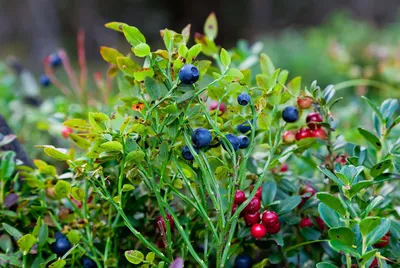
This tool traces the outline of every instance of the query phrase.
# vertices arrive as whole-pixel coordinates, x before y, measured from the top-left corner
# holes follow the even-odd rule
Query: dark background
[[[254,41],[262,36],[274,34],[287,27],[302,28],[320,24],[331,14],[338,10],[349,10],[355,18],[366,20],[377,25],[381,25],[393,21],[397,17],[400,0],[183,0],[179,1],[175,0],[0,0],[0,58],[4,59],[7,55],[15,55],[21,58],[26,65],[33,69],[41,68],[41,59],[59,47],[65,47],[75,55],[75,37],[79,28],[85,29],[87,36],[86,40],[87,56],[92,62],[101,61],[97,47],[102,45],[115,46],[121,46],[122,36],[104,27],[105,23],[111,21],[122,21],[139,28],[147,38],[149,44],[154,44],[160,41],[159,29],[166,28],[180,30],[188,23],[192,23],[192,31],[202,31],[203,23],[210,12],[215,10],[219,23],[219,33],[217,43],[230,48],[238,38],[245,38]]]

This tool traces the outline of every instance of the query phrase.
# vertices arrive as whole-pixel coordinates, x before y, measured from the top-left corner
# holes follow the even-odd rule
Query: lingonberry
[[[268,211],[267,209],[262,215],[262,222],[267,228],[271,227],[275,225],[279,222],[279,217],[277,213],[273,211]]]
[[[313,112],[309,114],[308,114],[306,118],[306,122],[308,126],[311,130],[314,130],[320,128],[320,124],[323,120],[321,115],[317,112]]]
[[[260,214],[258,211],[254,213],[246,213],[245,211],[244,215],[244,219],[247,225],[249,225],[249,226],[260,222]]]
[[[253,197],[253,198],[248,204],[245,208],[245,212],[249,213],[253,213],[257,212],[261,208],[261,204],[260,199],[256,198],[258,197]]]
[[[219,110],[221,114],[225,113],[226,109],[227,109],[226,105],[222,102],[220,103],[217,101],[212,101],[210,104],[209,109],[212,111],[217,109],[219,104]]]
[[[61,65],[62,61],[62,60],[58,53],[54,53],[49,56],[49,60],[51,67],[55,68]]]
[[[299,226],[300,228],[313,227],[314,225],[311,219],[307,218],[302,218],[299,224]]]
[[[61,133],[61,134],[66,140],[69,136],[69,134],[73,133],[73,129],[69,127],[63,127]]]
[[[250,101],[250,95],[246,93],[241,93],[237,98],[238,103],[243,106],[246,106]]]
[[[313,101],[311,97],[305,96],[299,96],[297,99],[297,103],[299,107],[299,108],[303,109],[307,109],[311,107]]]
[[[59,232],[57,233],[56,234],[56,240],[51,246],[52,252],[54,253],[58,256],[62,256],[72,248],[72,246],[68,239],[65,235],[60,232]]]
[[[253,224],[251,227],[251,234],[254,238],[259,239],[265,237],[267,233],[267,228],[262,224]]]
[[[297,108],[293,106],[288,106],[283,110],[282,115],[283,120],[288,123],[292,123],[297,121],[299,116],[299,112]]]
[[[267,228],[267,232],[270,234],[275,234],[279,232],[281,227],[281,225],[279,221],[273,226],[268,226]]]
[[[309,184],[305,184],[303,188],[301,189],[300,194],[303,195],[309,193],[310,193],[310,195],[302,198],[307,199],[316,194],[316,190],[311,186]]]
[[[284,163],[283,163],[280,168],[280,172],[285,173],[283,172],[287,172],[289,168],[288,164]]]
[[[187,64],[182,67],[179,72],[179,77],[180,81],[184,84],[190,85],[195,83],[199,78],[200,73],[197,67],[191,64]]]
[[[252,120],[250,121],[251,122],[247,121],[243,123],[238,125],[237,127],[238,131],[244,134],[250,131],[251,130],[251,126]]]
[[[194,160],[194,157],[190,150],[188,146],[185,145],[182,149],[182,157],[187,160]],[[196,152],[197,153],[199,152],[197,148],[195,146],[194,149]]]
[[[324,230],[325,228],[325,224],[323,220],[319,217],[315,217],[315,221],[319,228],[319,229]]]
[[[235,151],[237,151],[238,150],[240,145],[240,141],[238,137],[232,134],[227,134],[226,137],[232,146]],[[226,148],[224,144],[223,147],[226,151],[228,149]]]
[[[383,236],[379,241],[380,242],[375,243],[373,246],[373,247],[378,248],[383,248],[389,245],[390,240],[390,236],[387,234]]]
[[[40,84],[44,87],[48,87],[51,83],[51,82],[50,78],[45,74],[42,74],[39,79]]]
[[[237,204],[242,204],[246,199],[245,193],[243,191],[239,190],[238,189],[235,193],[234,199],[234,203]]]
[[[299,141],[306,138],[310,138],[312,135],[310,129],[309,129],[305,127],[304,127],[302,128],[301,128],[297,131],[295,135],[296,139],[297,140]]]
[[[237,256],[234,263],[234,268],[251,268],[253,264],[253,260],[249,255],[245,254],[241,254]]]
[[[260,201],[262,198],[262,187],[259,187],[256,192],[255,197],[259,199]]]
[[[156,228],[161,231],[166,232],[166,226],[164,218],[161,215],[156,218]],[[168,221],[170,225],[170,226],[171,231],[174,227],[174,222],[171,215],[167,214],[166,216]]]
[[[291,131],[285,131],[282,136],[282,138],[283,142],[289,144],[294,142],[296,138],[294,133]]]
[[[239,148],[242,149],[247,148],[249,146],[250,142],[249,138],[247,136],[243,135],[242,135],[238,137],[239,139]]]
[[[314,130],[311,130],[311,133],[312,137],[317,138],[324,140],[327,139],[327,135],[324,129],[322,128],[318,128]]]
[[[192,134],[192,141],[195,146],[199,148],[207,147],[211,143],[212,139],[212,135],[211,135],[210,131],[204,128],[199,128],[195,130],[194,130]]]
[[[88,257],[87,256],[83,256],[81,260],[82,260],[82,264],[83,268],[97,268],[97,266],[95,262],[96,261],[94,261]]]
[[[236,211],[238,206],[239,205],[234,203],[232,209],[232,216]]]
[[[370,268],[374,268],[378,267],[378,260],[375,256],[372,262],[369,267]]]

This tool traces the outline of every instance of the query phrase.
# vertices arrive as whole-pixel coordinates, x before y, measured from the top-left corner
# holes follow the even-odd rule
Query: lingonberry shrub
[[[87,117],[71,117],[63,125],[74,130],[69,135],[74,148],[62,149],[47,145],[43,146],[46,154],[67,164],[61,173],[53,166],[39,160],[35,161],[35,168],[22,168],[20,174],[38,196],[30,199],[35,210],[30,217],[39,216],[33,231],[24,230],[25,235],[9,225],[4,230],[16,239],[20,250],[0,257],[19,263],[27,264],[44,263],[57,267],[85,263],[102,267],[126,267],[132,264],[148,267],[164,267],[169,264],[201,267],[252,266],[298,267],[303,266],[331,267],[352,266],[369,267],[375,258],[381,267],[398,263],[400,225],[395,211],[398,207],[396,184],[400,174],[400,144],[398,138],[398,100],[388,99],[379,108],[365,97],[374,113],[372,127],[358,128],[358,144],[347,142],[340,136],[340,119],[334,117],[334,108],[338,102],[333,85],[322,89],[314,82],[308,87],[302,86],[300,76],[288,81],[288,71],[275,68],[267,54],[255,55],[243,48],[230,52],[216,45],[217,25],[215,15],[211,14],[205,23],[204,34],[196,33],[194,37],[195,45],[190,45],[190,24],[179,33],[168,29],[160,30],[166,48],[158,49],[150,48],[139,29],[120,22],[108,23],[107,27],[123,34],[132,47],[133,56],[109,47],[101,47],[101,55],[111,66],[110,75],[119,77],[119,101],[111,113],[91,112]],[[258,62],[260,73],[255,73],[248,61]],[[298,99],[306,96],[308,101],[298,103]],[[223,113],[219,108],[223,103],[227,107]]]

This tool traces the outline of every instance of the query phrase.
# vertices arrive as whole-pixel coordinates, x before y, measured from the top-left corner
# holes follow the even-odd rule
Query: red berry
[[[242,204],[246,199],[245,193],[243,191],[239,190],[238,189],[235,193],[234,199],[234,203],[237,204]]]
[[[253,198],[245,208],[246,209],[244,209],[246,213],[253,213],[258,212],[261,207],[261,204],[260,199],[256,198],[258,197],[253,197]]]
[[[303,139],[312,137],[312,135],[310,129],[309,129],[305,127],[304,127],[302,128],[301,128],[297,131],[295,135],[296,139],[297,140],[299,141]]]
[[[218,107],[218,101],[212,101],[209,107],[211,111],[216,110]],[[219,105],[219,110],[221,113],[221,115],[225,112],[227,108],[225,104],[222,101]]]
[[[291,131],[285,131],[282,136],[283,141],[284,143],[288,143],[289,144],[294,142],[296,138],[294,133]]]
[[[306,184],[302,189],[300,193],[301,194],[311,193],[309,197],[304,197],[302,198],[307,198],[307,199],[316,194],[316,190],[308,184]]]
[[[300,229],[301,228],[312,227],[314,226],[312,221],[310,220],[312,219],[306,218],[302,218],[299,224]]]
[[[61,134],[66,140],[69,136],[69,134],[73,133],[73,129],[69,127],[63,127],[62,132],[61,130]]]
[[[255,197],[259,199],[260,201],[262,198],[262,187],[259,187],[256,192]]]
[[[340,163],[343,165],[345,165],[347,161],[347,157],[345,155],[341,155],[337,157],[336,156],[335,162]]]
[[[310,129],[314,130],[319,128],[320,126],[320,124],[323,120],[321,115],[320,114],[316,112],[311,112],[313,113],[308,114],[306,118],[306,122]]]
[[[158,247],[162,249],[166,247],[166,244],[165,244],[163,239],[158,239],[156,243]]]
[[[374,268],[378,267],[378,260],[375,256],[370,266],[368,267],[370,268]]]
[[[271,234],[275,234],[279,232],[280,231],[280,227],[281,227],[279,220],[274,226],[269,226],[267,229],[268,233]]]
[[[238,205],[237,204],[233,204],[232,211],[232,215],[236,212]]]
[[[379,242],[374,244],[373,246],[376,248],[383,248],[387,246],[388,245],[389,245],[390,240],[390,236],[387,234],[381,238]]]
[[[262,238],[267,235],[267,229],[264,225],[260,224],[253,224],[251,228],[251,235],[255,238],[257,239]]]
[[[316,217],[315,220],[316,224],[318,225],[319,229],[324,230],[325,226],[325,224],[323,220],[319,217]]]
[[[157,217],[156,222],[156,228],[157,228],[161,231],[167,232],[166,231],[166,225],[164,220],[162,216],[158,216],[160,217]],[[171,215],[167,214],[167,220],[168,220],[170,225],[170,229],[173,229],[174,227],[174,222]],[[163,228],[163,230],[160,229]]]
[[[273,211],[268,211],[267,209],[262,215],[262,222],[267,228],[271,227],[275,225],[279,222],[279,217],[277,213]]]
[[[305,96],[299,96],[297,99],[297,103],[300,108],[303,109],[307,109],[311,107],[313,101],[311,97]]]
[[[288,171],[288,165],[285,163],[284,162],[281,166],[280,171],[281,172],[283,173]]]
[[[327,139],[327,135],[324,129],[320,128],[313,130],[311,130],[311,133],[312,137],[317,138],[324,140]]]
[[[244,215],[244,219],[247,225],[252,225],[260,222],[260,213],[258,212],[254,212],[256,213],[245,213]]]

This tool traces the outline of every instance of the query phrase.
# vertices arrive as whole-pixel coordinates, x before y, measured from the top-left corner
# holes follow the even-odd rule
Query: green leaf
[[[122,192],[126,192],[134,190],[135,188],[133,185],[129,184],[124,184],[122,188]]]
[[[202,45],[200,44],[196,44],[189,49],[187,53],[187,63],[191,63],[199,54],[202,50]]]
[[[368,131],[362,128],[358,128],[359,133],[372,145],[378,150],[381,150],[382,146],[382,145],[379,139],[375,135]]]
[[[83,201],[85,198],[85,194],[84,190],[78,187],[72,187],[71,194],[74,199],[78,201]]]
[[[366,252],[364,255],[362,255],[360,260],[362,260],[360,263],[362,266],[366,264],[373,256],[374,258],[374,256],[378,250],[376,249]]]
[[[19,247],[24,253],[25,256],[36,242],[36,238],[32,235],[31,234],[27,234],[23,236],[17,241],[17,243]]]
[[[80,130],[82,129],[84,130],[90,127],[90,125],[86,120],[80,119],[69,119],[64,122],[63,125],[71,128]]]
[[[137,45],[132,49],[135,55],[139,57],[143,57],[151,55],[151,53],[150,46],[145,43],[141,43]]]
[[[271,125],[271,120],[272,120],[271,116],[263,111],[263,112],[260,113],[257,118],[257,125],[259,129],[265,130],[270,129]]]
[[[213,40],[217,37],[218,31],[218,25],[215,13],[213,11],[207,18],[205,23],[204,26],[204,32],[207,37],[211,40]]]
[[[16,164],[15,159],[16,153],[13,151],[8,151],[2,156],[1,161],[0,169],[1,179],[5,179],[6,181],[12,178],[16,168]]]
[[[111,141],[104,143],[100,145],[100,147],[108,152],[119,152],[123,150],[123,147],[121,143],[117,141]]]
[[[316,267],[319,268],[337,268],[339,267],[335,265],[327,262],[321,262],[317,264]]]
[[[360,230],[362,235],[365,236],[366,236],[381,223],[381,218],[379,217],[367,217],[360,222]]]
[[[137,265],[144,261],[144,254],[137,250],[128,250],[130,251],[125,251],[125,256],[128,261],[133,264]]]
[[[301,235],[307,240],[310,241],[314,240],[318,240],[321,236],[321,232],[315,229],[316,228],[312,228],[306,227],[308,228],[302,228],[300,231]]]
[[[390,221],[386,219],[382,219],[379,226],[372,230],[367,236],[366,241],[366,245],[367,247],[372,245],[376,243],[378,241],[389,231],[390,225]]]
[[[133,77],[136,70],[140,69],[140,66],[136,63],[130,58],[126,57],[117,57],[117,63],[118,67],[124,74],[128,76]]]
[[[345,244],[349,246],[351,246],[354,244],[355,240],[355,235],[351,229],[347,227],[338,227],[334,228],[331,228],[328,233],[329,236],[331,240],[339,240]]]
[[[154,75],[154,70],[151,68],[140,68],[134,72],[134,76],[135,80],[140,81],[138,82],[142,82],[144,81],[146,77],[153,77]]]
[[[263,74],[272,75],[275,71],[275,67],[272,62],[268,55],[264,53],[261,53],[260,58],[260,62],[261,70]]]
[[[337,227],[344,226],[344,223],[340,221],[340,217],[339,213],[329,207],[323,203],[320,203],[318,207],[318,211],[321,217],[326,224],[331,228]]]
[[[387,159],[385,160],[380,162],[373,166],[370,171],[370,175],[375,178],[379,176],[381,174],[387,169],[391,166],[392,162],[391,159]]]
[[[302,80],[300,76],[293,78],[287,85],[288,90],[295,96],[299,94],[301,89],[301,80]]]
[[[92,127],[96,132],[100,132],[101,133],[105,131],[108,127],[110,123],[110,120],[108,116],[103,113],[97,112],[90,112],[89,115],[89,122]]]
[[[340,253],[348,254],[355,257],[360,258],[360,254],[353,248],[350,246],[339,240],[331,240],[330,242],[329,240],[329,245],[336,251]]]
[[[344,183],[334,174],[328,169],[327,168],[318,166],[318,169],[325,175],[330,179],[340,186],[344,186]]]
[[[382,196],[378,196],[374,198],[369,204],[365,210],[364,215],[368,215],[372,210],[373,209],[377,206],[383,201],[384,201],[384,198]]]
[[[20,259],[16,256],[12,256],[0,253],[0,260],[4,262],[5,263],[13,265],[17,267],[22,267],[23,265]],[[3,266],[6,267],[8,266]]]
[[[377,106],[370,101],[367,97],[363,96],[362,97],[369,105],[373,110],[381,123],[385,122],[384,121],[383,117],[380,111]]]
[[[357,183],[353,185],[352,185],[349,191],[350,198],[352,198],[358,193],[365,188],[366,188],[372,185],[372,181],[361,181]]]
[[[281,215],[285,214],[289,212],[298,206],[301,202],[301,197],[299,196],[291,196],[281,201],[277,208],[275,212],[279,215]]]
[[[137,151],[133,151],[129,153],[126,157],[126,162],[133,161],[136,163],[140,163],[144,158],[145,157],[145,153],[144,152],[140,150],[135,150]]]
[[[229,66],[231,62],[231,58],[229,52],[228,52],[223,48],[221,48],[220,57],[221,62],[226,68],[229,67]]]
[[[126,25],[123,25],[123,32],[126,39],[130,44],[134,47],[142,43],[146,43],[146,40],[142,33],[135,27]]]
[[[81,148],[86,149],[90,148],[91,144],[89,141],[76,134],[71,133],[69,136],[76,146],[80,147]]]
[[[344,207],[340,201],[337,197],[325,192],[321,192],[316,195],[319,200],[326,205],[343,215],[346,215],[346,211]]]
[[[356,167],[352,165],[346,165],[342,167],[341,171],[336,174],[338,177],[342,179],[342,181],[347,180],[351,185],[353,182],[356,178],[363,170],[363,166],[358,166]]]
[[[389,121],[395,112],[397,111],[399,104],[397,99],[387,99],[381,104],[380,109],[381,112],[383,117],[385,120],[385,122]]]
[[[155,253],[153,252],[149,252],[146,256],[146,261],[151,264],[154,262],[155,257]]]
[[[47,148],[44,148],[44,152],[51,157],[57,160],[64,161],[69,160],[70,158],[68,155],[54,148],[49,147],[45,147]]]
[[[9,234],[16,240],[20,239],[23,235],[20,231],[15,228],[11,226],[6,223],[2,223],[3,227],[8,234]]]
[[[116,31],[123,32],[123,26],[129,26],[125,23],[119,22],[111,22],[106,24],[105,23],[105,27]]]
[[[1,235],[0,236],[0,249],[4,251],[2,252],[8,252],[6,251],[13,252],[13,242],[11,240],[10,236],[7,234],[3,234]]]
[[[40,227],[38,235],[38,243],[40,247],[44,247],[42,246],[47,242],[48,234],[48,228],[47,224],[42,224]]]
[[[262,185],[262,200],[263,206],[267,206],[273,202],[274,201],[277,190],[277,185],[275,181],[273,180],[269,180]]]
[[[154,79],[150,77],[146,77],[145,80],[145,87],[147,92],[151,99],[151,100],[155,100],[160,98],[161,96],[161,94],[159,86]]]
[[[54,188],[55,194],[58,199],[62,199],[63,198],[68,197],[68,196],[70,192],[71,188],[70,184],[66,181],[62,180],[58,180]]]
[[[108,47],[105,46],[101,46],[100,49],[100,53],[104,60],[109,63],[112,64],[117,65],[117,58],[119,57],[123,57],[123,56],[118,50]]]
[[[77,230],[72,230],[68,232],[67,237],[70,242],[74,245],[75,245],[79,243],[81,239],[81,235],[79,231]]]
[[[63,259],[59,259],[48,266],[50,267],[48,268],[62,268],[66,265],[66,261]]]
[[[239,70],[234,68],[229,68],[225,75],[225,77],[234,77],[239,79],[240,80],[244,78],[244,77],[243,73]]]

